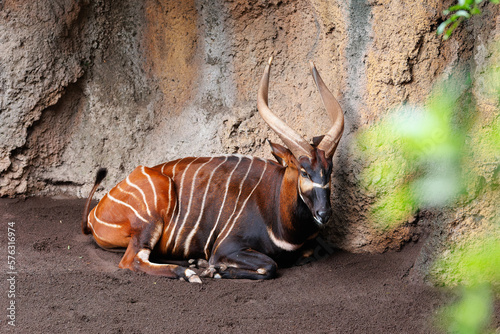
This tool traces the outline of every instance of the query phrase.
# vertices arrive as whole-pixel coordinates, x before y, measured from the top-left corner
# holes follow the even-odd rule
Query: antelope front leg
[[[221,278],[231,278],[252,279],[256,280],[273,278],[276,274],[277,265],[273,259],[264,254],[251,249],[247,249],[231,253],[231,254],[219,256],[217,261],[207,269],[208,276],[218,277],[219,274]]]

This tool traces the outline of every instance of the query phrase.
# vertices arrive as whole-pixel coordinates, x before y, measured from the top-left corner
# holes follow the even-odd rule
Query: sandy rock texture
[[[356,252],[378,252],[399,248],[418,234],[422,228],[415,217],[393,230],[382,233],[372,227],[367,213],[375,198],[358,187],[360,172],[365,163],[351,149],[356,132],[371,125],[400,103],[423,103],[436,79],[459,65],[470,68],[474,77],[489,59],[485,46],[498,37],[498,8],[484,3],[484,15],[464,24],[449,41],[444,42],[434,33],[446,4],[438,0],[420,0],[403,3],[395,0],[342,1],[338,0],[231,0],[141,1],[39,0],[32,3],[20,0],[0,1],[0,196],[63,195],[87,197],[97,167],[104,166],[110,170],[97,199],[140,164],[149,166],[178,157],[236,153],[271,157],[265,139],[280,141],[260,117],[256,108],[257,85],[268,57],[274,54],[269,101],[272,110],[308,139],[328,131],[329,122],[309,72],[308,60],[314,60],[327,85],[338,99],[345,112],[345,132],[334,159],[333,190],[334,217],[325,235],[340,248]],[[482,109],[492,117],[498,109],[486,106]]]

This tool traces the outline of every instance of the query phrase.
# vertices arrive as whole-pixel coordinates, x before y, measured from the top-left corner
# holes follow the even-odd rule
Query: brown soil
[[[431,321],[437,307],[447,298],[435,288],[408,281],[408,275],[420,248],[418,244],[409,245],[400,252],[391,252],[381,255],[361,255],[337,251],[327,258],[300,266],[280,269],[278,278],[267,281],[247,281],[204,279],[202,285],[140,274],[117,268],[121,254],[104,251],[96,246],[90,237],[80,233],[80,220],[84,200],[31,198],[26,200],[0,199],[2,265],[4,277],[9,278],[6,251],[8,223],[15,222],[15,298],[6,298],[9,286],[7,279],[1,279],[2,292],[0,332],[12,327],[6,324],[7,306],[14,299],[16,332],[29,333],[161,333],[257,332],[306,333],[433,333]]]

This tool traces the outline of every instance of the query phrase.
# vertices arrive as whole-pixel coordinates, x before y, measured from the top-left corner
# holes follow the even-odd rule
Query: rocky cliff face
[[[270,106],[286,122],[309,139],[328,130],[329,122],[309,73],[308,60],[314,60],[325,81],[344,109],[346,127],[335,160],[332,198],[336,215],[326,235],[337,245],[350,251],[381,251],[399,247],[418,231],[414,219],[391,231],[382,233],[372,227],[367,213],[374,197],[358,186],[360,173],[364,163],[351,150],[357,130],[367,127],[400,103],[422,103],[436,79],[456,66],[466,64],[474,71],[488,61],[482,49],[499,34],[498,7],[485,7],[485,16],[468,22],[450,41],[443,42],[434,34],[444,6],[440,0],[419,0],[403,4],[394,0],[339,1],[313,0],[237,0],[137,1],[41,0],[31,3],[19,0],[3,0],[0,8],[0,196],[53,195],[88,196],[96,168],[106,166],[110,172],[98,197],[140,164],[152,165],[181,156],[232,153],[249,154],[271,158],[264,140],[280,141],[259,116],[256,109],[257,86],[266,61],[270,55],[276,56],[271,75]]]

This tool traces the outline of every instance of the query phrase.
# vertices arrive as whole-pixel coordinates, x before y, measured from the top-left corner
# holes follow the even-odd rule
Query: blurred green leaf
[[[493,312],[493,298],[490,290],[487,285],[484,285],[472,288],[465,288],[462,293],[462,297],[458,302],[447,307],[442,310],[442,319],[441,327],[449,333],[462,334],[479,334],[484,333],[488,326]]]
[[[427,176],[417,179],[412,185],[411,189],[420,204],[430,207],[441,207],[449,205],[454,197],[456,197],[459,193],[461,188],[459,184],[457,184],[457,176],[450,174],[446,175],[439,175]]]
[[[445,308],[441,314],[441,326],[446,332],[474,334],[487,333],[492,314],[494,293],[500,294],[500,222],[491,220],[500,215],[500,205],[485,207],[476,212],[472,208],[475,203],[493,203],[493,198],[500,197],[500,115],[497,110],[500,100],[500,41],[490,49],[487,59],[490,65],[476,70],[474,86],[469,75],[459,77],[452,75],[435,86],[424,107],[407,105],[392,111],[389,116],[357,134],[357,148],[362,154],[365,165],[360,182],[374,199],[370,212],[374,227],[382,231],[393,230],[409,220],[421,208],[432,207],[457,209],[466,204],[468,218],[450,227],[457,230],[452,235],[451,245],[434,264],[430,274],[434,277],[436,283],[446,286],[463,286],[462,298],[456,303]],[[479,13],[479,0],[465,0],[449,8],[451,16],[438,27],[438,33],[444,33],[447,38],[462,20]],[[489,0],[498,4],[500,0]]]
[[[464,149],[464,130],[457,126],[455,119],[455,111],[459,100],[469,85],[468,77],[460,78],[462,84],[456,84],[457,77],[451,75],[449,79],[438,84],[429,98],[425,108],[412,105],[404,105],[373,126],[359,133],[357,142],[359,149],[368,163],[362,173],[361,183],[376,199],[371,211],[372,218],[377,228],[386,229],[395,228],[412,217],[418,208],[429,207],[440,207],[452,204],[465,186],[461,178],[460,166]]]
[[[472,9],[471,12],[472,15],[477,15],[481,14],[481,10],[478,8],[476,7]]]
[[[493,290],[500,294],[500,227],[496,224],[488,236],[478,236],[470,242],[463,241],[456,244],[449,253],[442,254],[440,259],[433,265],[436,275],[443,285],[451,285],[460,284],[462,288],[461,299],[457,302],[442,309],[439,317],[441,327],[449,333],[474,334],[486,333],[493,313]]]
[[[478,236],[471,241],[463,241],[454,245],[450,252],[441,256],[435,264],[433,269],[436,273],[437,280],[444,285],[454,285],[459,284],[471,287],[486,284],[490,284],[500,293],[500,253],[500,235],[498,227],[487,236]]]
[[[470,18],[471,14],[468,11],[464,10],[458,10],[454,15],[458,17],[463,17],[467,19]]]
[[[448,39],[454,31],[462,21],[468,19],[472,16],[481,14],[481,11],[478,6],[484,0],[458,0],[457,4],[451,6],[443,11],[443,15],[447,16],[452,15],[439,25],[437,29],[437,34],[440,35],[444,34],[443,37],[444,40]],[[499,0],[488,0],[495,4],[499,4]],[[447,30],[445,29],[451,24],[452,24]]]

